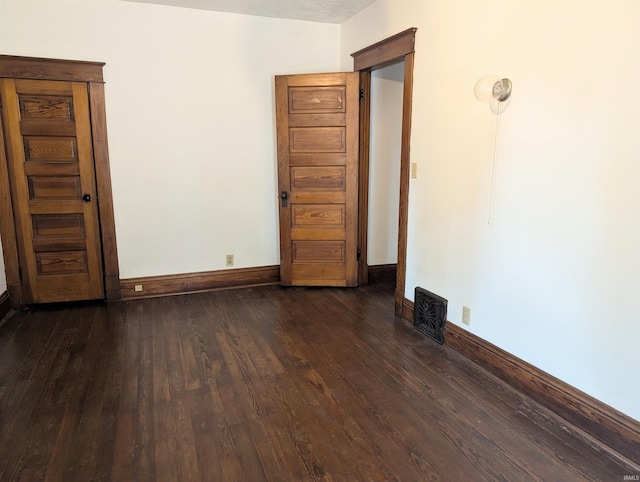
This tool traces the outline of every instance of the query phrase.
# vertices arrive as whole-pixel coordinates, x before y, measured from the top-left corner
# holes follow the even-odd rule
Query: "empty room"
[[[0,480],[405,481],[440,480],[640,481],[640,226],[640,32],[640,3],[627,0],[0,0],[0,445]]]

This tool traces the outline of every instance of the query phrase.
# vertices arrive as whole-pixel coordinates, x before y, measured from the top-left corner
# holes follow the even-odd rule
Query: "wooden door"
[[[25,303],[40,303],[104,298],[102,255],[97,207],[92,139],[87,84],[83,82],[70,82],[34,80],[0,79],[0,98],[2,109],[2,124],[8,164],[24,299]]]
[[[359,73],[349,73],[307,74],[276,77],[276,104],[280,206],[281,284],[286,285],[309,286],[357,286],[358,159],[359,139]]]

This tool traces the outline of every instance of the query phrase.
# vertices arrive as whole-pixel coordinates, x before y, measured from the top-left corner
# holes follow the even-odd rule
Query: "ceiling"
[[[156,4],[198,9],[260,16],[302,20],[317,22],[338,24],[342,23],[377,0],[125,0],[135,2]]]

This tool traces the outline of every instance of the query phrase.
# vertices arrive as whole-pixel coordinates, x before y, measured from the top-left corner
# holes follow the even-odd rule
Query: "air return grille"
[[[419,331],[441,344],[444,342],[444,332],[447,314],[447,300],[420,287],[416,287],[414,301],[414,327]]]

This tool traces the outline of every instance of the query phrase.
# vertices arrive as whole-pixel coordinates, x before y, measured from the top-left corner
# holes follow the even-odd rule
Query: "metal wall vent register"
[[[420,287],[416,287],[414,299],[414,328],[441,344],[444,342],[444,332],[447,314],[447,300]]]

